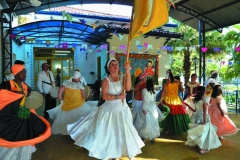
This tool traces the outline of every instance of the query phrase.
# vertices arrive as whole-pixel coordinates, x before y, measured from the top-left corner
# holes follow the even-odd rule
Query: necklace
[[[121,89],[120,87],[120,91],[117,91],[115,84],[115,83],[111,77],[110,75],[109,78],[110,80],[113,84],[113,86],[116,93],[120,93]],[[120,81],[119,80],[119,74],[117,80],[116,82]]]

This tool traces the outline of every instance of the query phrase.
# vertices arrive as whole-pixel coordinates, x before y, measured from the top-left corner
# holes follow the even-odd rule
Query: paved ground
[[[238,160],[240,156],[240,131],[236,134],[228,137],[224,137],[224,140],[222,140],[222,147],[212,150],[208,153],[204,154],[200,154],[195,147],[186,146],[185,143],[187,135],[186,134],[180,135],[166,135],[162,134],[158,139],[157,137],[155,144],[152,144],[148,141],[146,141],[145,145],[142,149],[143,153],[135,157],[135,160]],[[56,135],[52,135],[51,137],[42,143],[36,145],[37,151],[32,155],[32,160],[93,160],[95,159],[88,156],[88,151],[84,149],[78,147],[73,144],[73,140],[68,136]],[[235,112],[230,112],[229,116],[234,122],[240,129],[240,114],[236,115]],[[42,107],[37,112],[42,115]],[[119,160],[127,160],[127,157],[123,157]]]

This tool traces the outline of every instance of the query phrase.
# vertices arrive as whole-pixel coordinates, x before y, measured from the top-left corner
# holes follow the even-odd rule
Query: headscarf
[[[11,68],[11,70],[14,76],[17,74],[25,68],[25,66],[18,64],[14,64]]]
[[[81,73],[78,71],[74,71],[72,78],[75,79],[77,79],[81,77]]]
[[[118,64],[118,62],[115,58],[111,58],[108,62],[107,64],[107,68],[109,68],[109,66],[112,61],[116,61]]]

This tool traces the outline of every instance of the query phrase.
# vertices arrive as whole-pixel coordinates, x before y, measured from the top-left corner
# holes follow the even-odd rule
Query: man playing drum
[[[42,117],[38,116],[34,110],[29,110],[26,105],[25,101],[29,91],[28,87],[24,82],[26,78],[26,68],[22,65],[16,64],[11,67],[12,72],[14,76],[14,79],[3,82],[0,86],[0,148],[0,159],[19,160],[27,160],[31,159],[32,153],[37,150],[34,145],[43,141],[48,138],[51,134],[51,130],[50,125],[47,120]]]
[[[69,124],[73,123],[79,119],[81,117],[89,114],[94,108],[85,103],[85,93],[83,85],[79,82],[81,76],[80,72],[76,71],[75,71],[73,75],[72,80],[67,82],[60,87],[58,91],[58,99],[60,103],[60,105],[52,109],[47,111],[50,117],[54,121],[52,125],[52,132],[53,134],[57,134],[68,135],[67,128],[67,124]],[[64,92],[64,96],[63,98],[63,94]]]
[[[42,70],[38,75],[37,87],[39,92],[45,97],[45,105],[44,114],[44,118],[48,119],[49,117],[48,113],[45,111],[51,109],[55,107],[56,107],[56,99],[52,98],[50,94],[50,90],[54,85],[54,77],[51,71],[49,71],[49,64],[45,62],[42,65],[43,72]]]

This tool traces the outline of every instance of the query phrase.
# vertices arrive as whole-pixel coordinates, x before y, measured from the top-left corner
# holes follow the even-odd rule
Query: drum
[[[92,91],[91,87],[90,87],[86,85],[84,85],[85,93],[85,101],[87,101],[91,98],[92,92]]]
[[[59,87],[54,86],[54,88],[53,86],[50,90],[50,94],[52,98],[57,99],[58,97],[58,93]]]
[[[25,103],[25,107],[29,109],[36,109],[40,108],[43,104],[44,100],[42,94],[38,93],[40,92],[35,91],[31,91],[31,92],[30,96],[26,97]]]

